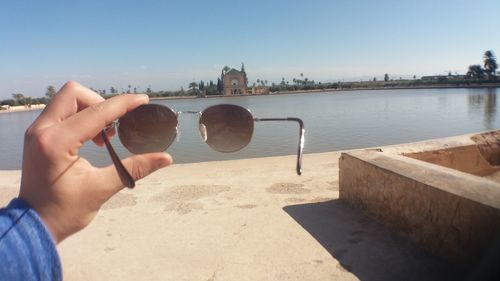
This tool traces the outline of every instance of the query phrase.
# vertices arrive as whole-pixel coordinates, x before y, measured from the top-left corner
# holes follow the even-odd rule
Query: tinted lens
[[[153,104],[149,104],[140,106],[134,110],[127,113],[119,119],[118,133],[121,142],[130,152],[135,154],[165,151],[171,144],[175,138],[177,133],[177,116],[172,110],[164,106]]]
[[[215,105],[204,110],[200,119],[200,130],[207,144],[212,148],[220,152],[234,152],[239,150],[246,146],[250,142],[253,132],[254,121],[250,112],[246,109],[236,105],[223,104],[221,105]]]

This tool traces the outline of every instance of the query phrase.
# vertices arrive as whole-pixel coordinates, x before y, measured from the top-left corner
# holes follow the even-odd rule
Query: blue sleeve
[[[13,199],[6,208],[0,209],[0,280],[62,280],[62,273],[60,261],[55,244],[47,228],[37,213],[25,202],[19,199]]]

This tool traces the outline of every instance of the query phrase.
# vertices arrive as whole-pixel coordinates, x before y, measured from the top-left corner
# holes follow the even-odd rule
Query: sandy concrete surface
[[[305,155],[303,175],[298,177],[294,172],[295,156],[290,156],[174,165],[161,170],[138,182],[135,189],[122,191],[106,203],[90,226],[61,243],[58,247],[62,261],[65,280],[347,280],[443,280],[452,279],[453,268],[419,248],[403,237],[391,232],[359,211],[338,200],[338,152]],[[4,204],[17,193],[20,171],[0,171],[0,204]]]

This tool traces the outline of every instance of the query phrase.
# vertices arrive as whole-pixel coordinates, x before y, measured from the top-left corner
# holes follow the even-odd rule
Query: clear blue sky
[[[359,79],[377,76],[381,78],[385,72],[396,77],[454,72],[464,73],[468,65],[481,63],[483,52],[490,49],[500,56],[500,0],[426,0],[336,1],[332,0],[284,1],[187,1],[108,1],[100,0],[70,1],[6,0],[0,2],[0,99],[9,98],[14,91],[35,97],[43,95],[48,84],[58,88],[67,80],[76,80],[89,87],[109,90],[110,86],[120,89],[130,84],[144,90],[150,84],[153,90],[171,90],[186,86],[192,81],[216,79],[224,65],[239,68],[244,61],[250,82],[260,79],[279,82],[283,76],[290,81],[301,73],[313,80],[328,81]]]

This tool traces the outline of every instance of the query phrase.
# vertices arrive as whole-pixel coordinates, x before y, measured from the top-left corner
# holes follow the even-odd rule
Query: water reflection
[[[491,89],[488,89],[486,94],[485,101],[484,118],[485,126],[490,130],[495,128],[491,125],[493,124],[495,120],[496,108],[497,103],[496,102],[496,89],[495,88]]]
[[[483,89],[469,89],[468,101],[469,103],[469,110],[476,114],[483,114],[483,122],[486,130],[490,130],[495,129],[494,123],[496,119],[497,97],[496,88],[489,88],[485,90]]]

